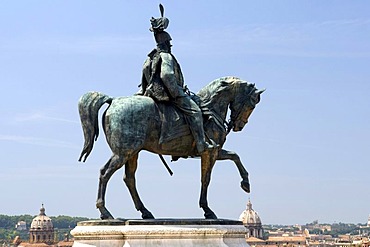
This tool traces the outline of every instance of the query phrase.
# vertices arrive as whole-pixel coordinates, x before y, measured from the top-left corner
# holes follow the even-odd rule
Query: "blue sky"
[[[187,86],[195,92],[214,79],[222,76],[233,75],[254,83],[259,88],[267,88],[244,131],[229,134],[225,147],[238,153],[250,174],[252,194],[245,194],[239,187],[240,177],[233,163],[226,161],[218,162],[215,166],[209,192],[209,204],[219,218],[237,219],[250,198],[263,223],[300,224],[313,221],[365,223],[370,212],[370,157],[370,96],[370,3],[366,1],[240,1],[227,2],[221,1],[162,1],[165,7],[165,14],[170,20],[168,31],[173,39],[173,52],[181,64]],[[77,109],[78,98],[87,91],[99,91],[112,96],[131,95],[137,91],[143,62],[155,43],[148,29],[150,16],[159,16],[158,1],[11,1],[0,2],[0,81],[1,85],[0,130],[0,189],[1,199],[0,214],[37,214],[41,203],[45,204],[47,215],[62,215],[99,217],[95,204],[99,169],[111,156],[103,134],[97,141],[92,153],[85,164],[76,162],[84,142]],[[141,152],[137,180],[139,192],[145,204],[157,218],[201,218],[203,214],[198,205],[200,186],[200,160],[184,160],[170,164],[175,174],[171,178],[156,155]],[[124,218],[140,218],[122,180],[122,169],[114,175],[108,187],[107,206],[114,216]]]

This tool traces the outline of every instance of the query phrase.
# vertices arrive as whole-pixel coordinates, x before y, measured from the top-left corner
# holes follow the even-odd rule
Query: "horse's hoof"
[[[108,214],[110,215],[102,214],[101,213],[100,217],[103,221],[104,220],[114,219],[112,215]]]
[[[241,183],[241,187],[246,193],[250,193],[250,186],[249,181],[245,180],[242,180]]]
[[[217,219],[217,216],[215,214],[215,212],[214,214],[211,210],[211,212],[208,212],[204,214],[206,220],[207,219]]]
[[[154,217],[150,211],[146,210],[147,211],[143,211],[142,214],[142,219],[154,219]]]
[[[114,218],[108,210],[104,207],[100,207],[99,210],[101,214],[100,213],[100,218],[103,220],[114,219]]]

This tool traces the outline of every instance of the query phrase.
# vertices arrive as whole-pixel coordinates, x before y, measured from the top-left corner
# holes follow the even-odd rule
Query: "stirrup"
[[[210,145],[208,146],[213,146],[210,148],[214,149],[212,148],[217,148],[221,146],[218,144],[210,138],[208,138],[211,143],[207,143],[206,141],[206,143]]]
[[[213,144],[207,143],[209,142],[204,141],[202,145],[203,145],[203,149],[200,153],[198,149],[199,156],[200,155],[204,152],[208,150],[212,150],[219,147],[218,143],[217,145],[212,139],[211,142]]]

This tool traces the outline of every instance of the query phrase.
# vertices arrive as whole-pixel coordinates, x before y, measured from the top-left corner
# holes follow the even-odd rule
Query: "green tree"
[[[54,217],[50,217],[53,223],[54,228],[63,229],[74,228],[77,224],[80,221],[84,221],[89,220],[89,218],[81,217],[73,217],[61,215],[60,216]]]

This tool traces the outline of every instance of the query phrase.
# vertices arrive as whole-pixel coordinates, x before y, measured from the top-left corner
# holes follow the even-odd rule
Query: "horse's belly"
[[[192,135],[188,134],[190,135],[183,136],[163,143],[159,143],[157,139],[150,142],[146,143],[143,149],[155,153],[159,153],[164,155],[181,156],[194,156],[196,151]]]

